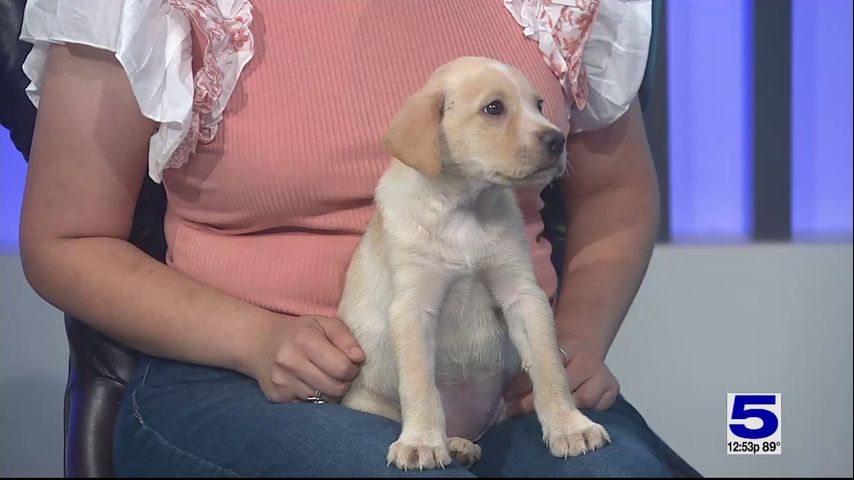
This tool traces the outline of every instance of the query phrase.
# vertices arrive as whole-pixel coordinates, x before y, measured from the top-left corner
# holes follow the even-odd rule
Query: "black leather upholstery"
[[[26,96],[24,91],[29,82],[21,69],[21,65],[30,48],[29,44],[18,41],[23,11],[24,0],[0,0],[0,123],[10,131],[11,138],[24,157],[28,159],[33,131],[36,111]]]

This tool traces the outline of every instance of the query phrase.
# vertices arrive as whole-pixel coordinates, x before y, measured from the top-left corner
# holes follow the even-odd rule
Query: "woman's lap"
[[[144,359],[127,394],[117,423],[114,448],[115,472],[121,476],[369,476],[399,476],[404,473],[385,464],[388,447],[398,436],[401,425],[388,419],[350,410],[338,405],[292,404],[273,404],[266,399],[254,380],[233,372],[155,359]],[[539,424],[533,415],[509,421],[493,428],[481,441],[483,457],[470,473],[455,463],[443,470],[406,473],[412,476],[552,476],[611,476],[690,475],[694,472],[660,442],[630,405],[621,399],[609,412],[591,412],[590,416],[609,430],[613,443],[594,453],[567,460],[552,458],[542,442]]]
[[[399,425],[387,419],[349,410],[338,405],[294,404],[274,404],[266,399],[254,380],[232,372],[154,359],[141,361],[137,378],[126,396],[117,424],[114,452],[115,473],[120,476],[172,475],[215,476],[390,476],[399,473],[386,467],[386,451],[399,434]],[[448,469],[435,473],[456,476],[467,472]]]

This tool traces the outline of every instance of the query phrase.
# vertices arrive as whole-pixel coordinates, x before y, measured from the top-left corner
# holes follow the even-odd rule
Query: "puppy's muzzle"
[[[552,172],[563,167],[566,138],[564,134],[560,131],[555,129],[545,129],[537,134],[542,150],[536,170],[528,174],[528,177],[536,176],[545,172]]]
[[[541,132],[539,136],[541,142],[548,153],[554,157],[556,161],[563,152],[565,145],[565,136],[561,131],[549,129]]]

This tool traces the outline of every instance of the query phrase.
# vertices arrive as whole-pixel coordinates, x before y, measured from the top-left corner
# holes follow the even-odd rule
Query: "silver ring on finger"
[[[315,390],[314,393],[306,398],[306,403],[321,404],[327,403],[323,395],[319,390]]]

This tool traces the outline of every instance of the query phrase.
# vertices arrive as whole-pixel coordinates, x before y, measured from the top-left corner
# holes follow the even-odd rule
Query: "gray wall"
[[[831,246],[768,245],[721,247],[658,246],[645,282],[607,361],[622,383],[624,394],[646,417],[652,428],[706,476],[852,476],[852,245]],[[67,349],[60,313],[40,300],[26,285],[17,257],[0,256],[0,475],[62,475],[62,396],[67,368]],[[782,392],[783,454],[779,456],[739,457],[725,455],[725,401],[727,392]]]
[[[624,394],[643,413],[653,428],[705,476],[852,476],[852,246],[840,246],[767,245],[728,247],[661,247],[656,250],[647,278],[613,347],[608,362],[621,382]],[[726,393],[782,393],[782,456],[726,456]]]
[[[62,476],[63,448],[63,396],[67,373],[68,351],[62,314],[35,294],[25,281],[18,256],[0,256],[0,476]]]

